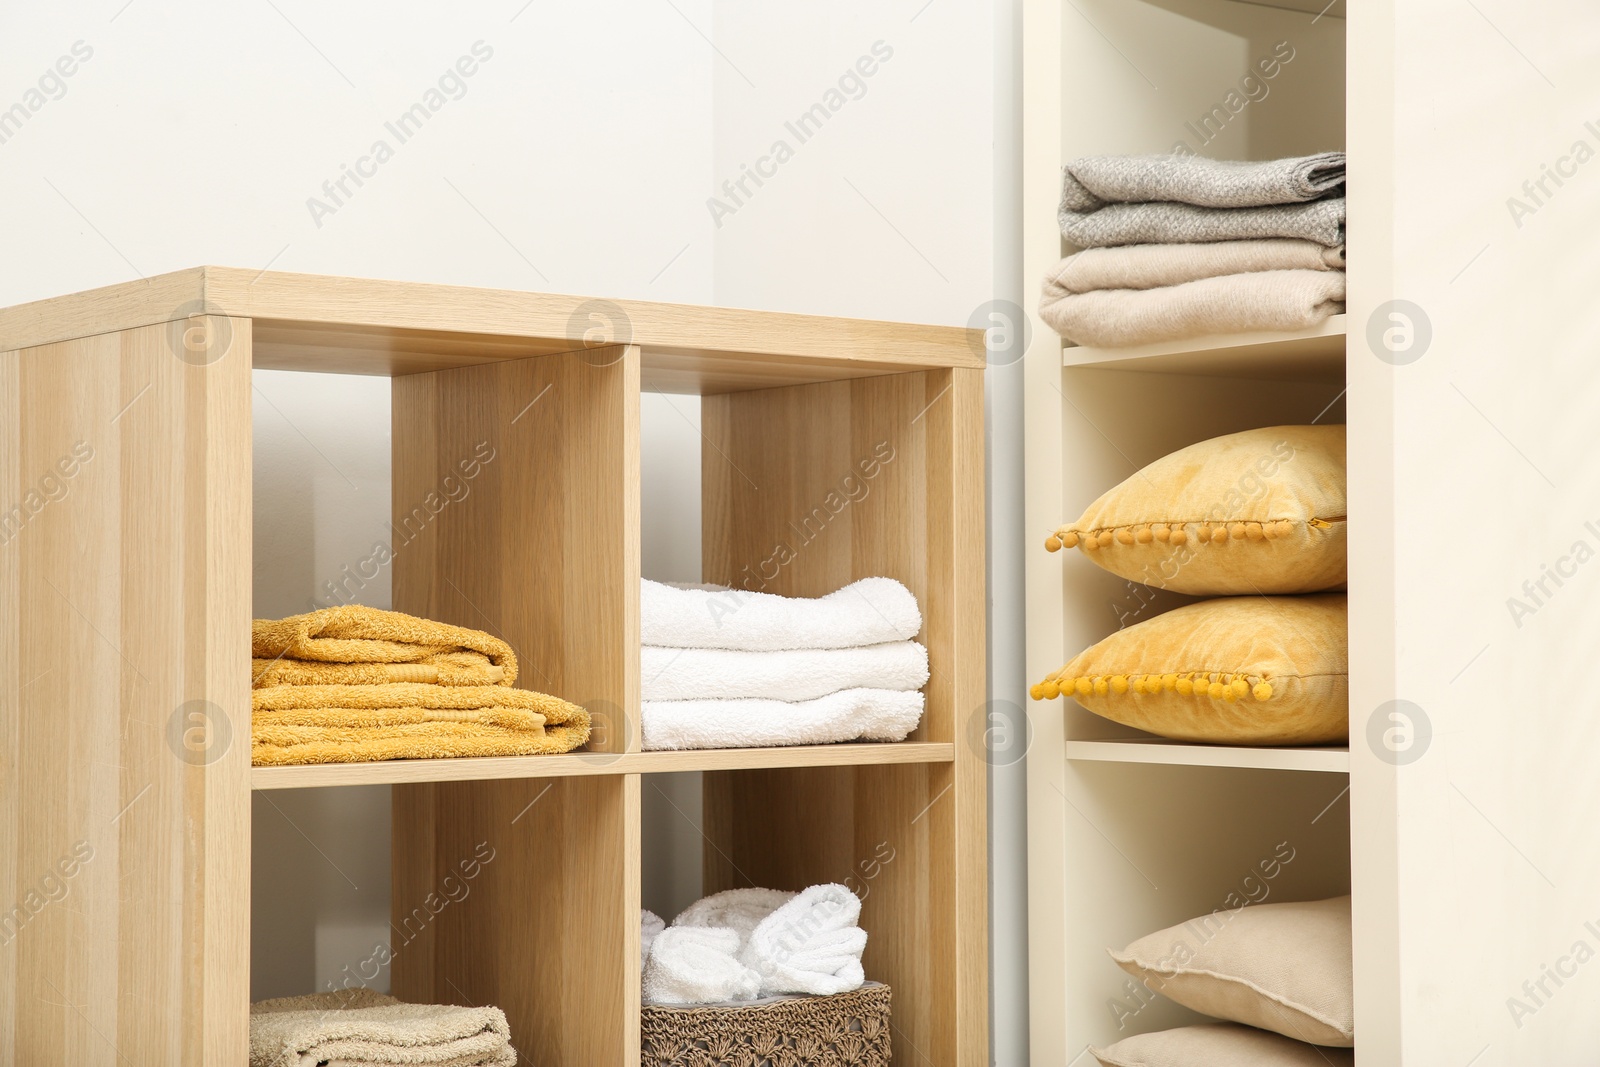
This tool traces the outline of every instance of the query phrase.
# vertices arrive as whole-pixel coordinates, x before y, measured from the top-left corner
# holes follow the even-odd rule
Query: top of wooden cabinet
[[[272,272],[205,266],[0,310],[0,352],[203,315],[251,320],[253,364],[256,368],[393,376],[611,345],[632,344],[640,347],[643,386],[652,390],[704,394],[949,367],[983,368],[983,332],[969,329],[432,284]]]

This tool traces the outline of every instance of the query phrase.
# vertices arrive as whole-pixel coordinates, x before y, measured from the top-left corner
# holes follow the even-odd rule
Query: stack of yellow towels
[[[487,633],[353,604],[278,620],[256,620],[253,624],[252,763],[259,766],[448,757],[528,755],[565,752],[585,744],[591,721],[586,709],[546,694],[514,688],[518,666],[511,646]]]

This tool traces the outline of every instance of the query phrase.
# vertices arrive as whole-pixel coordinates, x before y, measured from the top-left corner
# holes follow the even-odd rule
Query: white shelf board
[[[1232,334],[1119,348],[1064,347],[1062,360],[1065,367],[1260,379],[1344,382],[1346,315],[1331,316],[1317,327],[1305,331]]]
[[[1153,738],[1102,740],[1069,740],[1065,742],[1066,758],[1072,760],[1261,769],[1294,770],[1333,773],[1349,773],[1349,752],[1346,746],[1286,747],[1253,747],[1194,744]]]

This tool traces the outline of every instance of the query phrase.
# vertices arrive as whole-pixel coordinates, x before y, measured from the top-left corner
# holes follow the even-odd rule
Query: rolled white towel
[[[764,698],[793,702],[818,698],[844,689],[865,688],[908,691],[922,689],[929,677],[927,649],[914,641],[902,641],[844,649],[808,649],[761,652],[724,649],[677,648],[645,645],[640,658],[643,700],[678,700]]]
[[[739,888],[710,895],[689,906],[672,921],[675,927],[713,927],[733,929],[740,936],[739,952],[745,946],[759,923],[797,895],[791,892],[760,888]]]
[[[641,710],[644,751],[760,747],[834,743],[856,740],[903,741],[919,724],[925,703],[923,693],[862,688],[846,690],[811,700],[795,702],[762,699],[643,701]]]
[[[735,958],[740,940],[737,931],[727,928],[671,926],[655,937],[643,975],[643,999],[645,1003],[668,1004],[696,1004],[755,998],[761,983],[760,975]]]
[[[652,944],[665,928],[665,921],[647,909],[642,909],[641,922],[641,974],[648,963]]]
[[[759,975],[761,996],[790,993],[829,995],[858,989],[865,980],[861,959],[867,940],[866,932],[857,925],[860,913],[860,900],[842,884],[827,884],[810,887],[759,922],[742,954],[743,961]]]
[[[683,587],[643,580],[641,594],[641,644],[654,646],[772,651],[795,649],[846,648],[912,639],[923,625],[916,599],[904,585],[887,577],[868,577],[819,598],[796,598],[715,586]]]

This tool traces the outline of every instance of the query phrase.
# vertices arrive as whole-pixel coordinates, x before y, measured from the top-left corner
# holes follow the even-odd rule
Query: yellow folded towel
[[[459,686],[508,685],[505,668],[491,662],[488,657],[479,652],[460,651],[437,654],[425,661],[412,663],[327,663],[286,658],[253,660],[252,688],[263,688],[281,685],[371,685],[404,682]]]
[[[257,689],[252,692],[252,763],[257,766],[452,757],[530,755],[566,752],[585,744],[590,734],[590,717],[586,709],[550,695],[502,686],[446,686],[412,683],[376,685],[281,685]]]
[[[516,658],[509,644],[483,632],[360,605],[345,605],[278,620],[254,620],[252,630],[253,656],[258,659],[286,658],[338,664],[424,663],[446,652],[475,651],[505,670],[504,685],[516,680]]]

